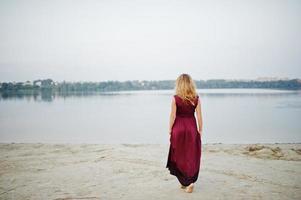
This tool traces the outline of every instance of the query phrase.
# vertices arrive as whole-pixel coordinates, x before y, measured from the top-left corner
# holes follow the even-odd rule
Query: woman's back
[[[181,117],[192,117],[194,116],[195,108],[197,107],[198,101],[199,96],[197,95],[194,100],[193,102],[184,102],[184,100],[180,97],[178,95],[174,95],[175,100],[177,108],[176,112],[176,116]]]

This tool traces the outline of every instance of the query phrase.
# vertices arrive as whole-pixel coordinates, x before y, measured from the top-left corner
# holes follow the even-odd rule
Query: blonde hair
[[[194,101],[197,96],[196,86],[195,83],[189,74],[182,74],[176,79],[175,86],[175,92],[177,96],[178,96],[186,102],[191,101],[189,102],[194,102]]]

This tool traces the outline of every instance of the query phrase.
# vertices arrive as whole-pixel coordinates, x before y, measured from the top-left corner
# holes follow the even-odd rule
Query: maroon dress
[[[166,166],[169,170],[171,174],[176,176],[179,181],[182,185],[187,186],[195,182],[198,178],[201,160],[201,151],[202,143],[200,135],[197,130],[197,126],[196,119],[194,113],[198,102],[199,96],[197,96],[195,100],[193,106],[190,102],[187,106],[179,96],[174,95],[175,100],[177,109],[176,113],[176,117],[172,129],[170,139],[170,144],[167,163]]]

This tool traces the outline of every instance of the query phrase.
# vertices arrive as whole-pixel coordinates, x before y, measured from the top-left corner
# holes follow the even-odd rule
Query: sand
[[[139,199],[170,199],[174,200],[181,199],[266,199],[301,199],[301,144],[203,144],[200,173],[193,193],[186,193],[182,190],[176,177],[169,174],[166,164],[169,146],[164,144],[145,144],[141,145],[129,144],[48,144],[29,144],[19,143],[5,144],[1,143],[0,148],[0,199],[51,199],[55,200],[72,199],[128,199],[132,200]]]

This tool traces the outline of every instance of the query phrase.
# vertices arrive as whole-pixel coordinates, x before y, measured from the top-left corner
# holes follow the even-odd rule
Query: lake
[[[168,124],[173,90],[151,90],[145,91],[99,92],[92,93],[56,94],[51,93],[30,95],[0,95],[0,143],[6,143],[11,142],[38,143],[110,143],[154,143],[165,144],[169,143]],[[301,142],[301,91],[274,90],[262,89],[199,89],[198,93],[200,96],[203,115],[204,127],[202,143],[290,143]]]

